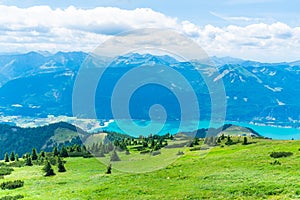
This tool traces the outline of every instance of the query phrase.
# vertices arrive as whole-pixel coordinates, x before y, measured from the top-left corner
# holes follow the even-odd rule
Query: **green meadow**
[[[174,148],[167,153],[163,153],[152,157],[148,155],[140,155],[132,150],[130,156],[120,151],[119,155],[122,161],[112,162],[112,174],[106,174],[107,165],[102,163],[107,159],[73,157],[64,159],[67,171],[63,173],[57,172],[57,167],[53,166],[56,175],[48,177],[43,176],[42,166],[37,165],[21,167],[15,167],[12,173],[0,179],[0,183],[11,180],[24,180],[24,186],[13,190],[0,190],[0,198],[5,199],[12,199],[18,195],[22,195],[24,200],[29,199],[108,199],[189,199],[296,199],[300,198],[300,147],[300,141],[284,141],[249,138],[247,146],[240,143],[229,145],[221,144],[212,148],[199,150],[195,147],[181,148]],[[180,156],[168,165],[156,170],[143,173],[132,173],[144,171],[140,168],[147,170],[149,166],[167,162],[166,157],[176,154],[181,149],[185,154]],[[273,158],[269,155],[273,152],[293,152],[292,156],[277,158]],[[129,163],[133,158],[147,160],[138,164]],[[130,173],[126,172],[127,168]]]

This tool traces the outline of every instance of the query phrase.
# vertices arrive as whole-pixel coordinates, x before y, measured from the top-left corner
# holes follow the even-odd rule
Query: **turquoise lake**
[[[179,121],[174,121],[163,123],[152,123],[152,126],[150,126],[151,122],[143,120],[133,120],[134,126],[126,121],[119,120],[117,121],[112,121],[102,128],[102,130],[124,133],[131,135],[136,137],[140,135],[159,134],[171,133],[174,134],[179,132],[183,132],[192,131],[196,129],[195,127],[201,128],[214,127],[220,127],[220,125],[212,125],[207,121],[203,121],[198,124],[189,122],[184,124],[180,130],[179,127]],[[274,139],[283,139],[287,140],[294,139],[300,139],[300,129],[294,128],[277,127],[273,126],[257,125],[247,123],[237,122],[232,122],[228,121],[223,124],[232,124],[251,128],[260,134],[260,135]]]

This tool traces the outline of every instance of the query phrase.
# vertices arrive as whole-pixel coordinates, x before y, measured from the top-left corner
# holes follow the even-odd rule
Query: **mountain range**
[[[299,127],[300,119],[300,87],[300,61],[276,63],[263,63],[227,57],[222,58],[212,57],[211,59],[215,64],[216,68],[204,64],[199,61],[183,62],[167,55],[163,56],[133,53],[115,58],[103,75],[96,92],[96,110],[98,119],[112,119],[111,102],[111,96],[116,83],[125,73],[138,66],[145,65],[161,65],[168,66],[180,73],[189,81],[199,100],[200,113],[202,118],[206,119],[210,117],[211,100],[209,91],[202,77],[196,72],[200,71],[207,76],[212,77],[214,82],[223,81],[225,89],[227,102],[226,120],[231,121],[266,123],[277,125]],[[50,114],[72,116],[72,95],[74,82],[81,65],[89,54],[82,52],[59,52],[55,54],[32,52],[26,54],[0,55],[0,111],[2,115],[11,116],[18,115],[36,117],[45,117]],[[130,101],[130,115],[136,119],[149,119],[148,111],[151,105],[159,103],[163,105],[167,111],[169,120],[180,119],[180,105],[173,93],[165,87],[153,84],[141,87],[134,93]],[[176,88],[176,82],[172,83]],[[103,65],[107,64],[104,59]]]

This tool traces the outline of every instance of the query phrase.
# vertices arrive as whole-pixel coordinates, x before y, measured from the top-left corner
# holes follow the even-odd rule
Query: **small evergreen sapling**
[[[59,155],[58,148],[55,146],[53,149],[53,156],[58,156]]]
[[[63,162],[59,156],[58,158],[58,172],[66,172],[66,170]]]
[[[32,165],[32,160],[29,154],[28,156],[27,154],[25,164],[27,166],[32,166],[33,164]]]
[[[7,152],[6,151],[4,158],[5,162],[9,162],[9,157]]]
[[[32,160],[37,160],[38,159],[37,152],[35,148],[33,148],[32,151]]]
[[[63,157],[68,157],[69,156],[67,150],[63,145],[62,148],[60,152],[60,156]]]
[[[11,152],[10,157],[10,161],[15,161],[15,156],[14,152]]]
[[[55,175],[54,171],[51,166],[50,162],[47,160],[46,159],[45,165],[43,169],[43,170],[45,173],[44,177],[45,176],[51,176]]]
[[[107,167],[107,171],[106,174],[111,174],[112,166],[110,163]]]

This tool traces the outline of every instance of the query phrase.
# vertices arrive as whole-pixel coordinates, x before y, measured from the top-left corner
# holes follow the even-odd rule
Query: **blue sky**
[[[183,33],[200,44],[209,55],[240,57],[240,58],[271,62],[296,60],[300,59],[297,53],[300,47],[300,2],[294,1],[272,0],[211,0],[207,1],[193,0],[77,0],[64,1],[56,0],[51,1],[39,0],[0,0],[0,33],[0,48],[5,52],[20,52],[34,50],[62,51],[77,50],[89,51],[102,41],[117,33],[131,29],[152,27],[165,28],[173,28]]]

